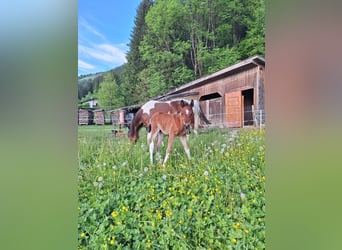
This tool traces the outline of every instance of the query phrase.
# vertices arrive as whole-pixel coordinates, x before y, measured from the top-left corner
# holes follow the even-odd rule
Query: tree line
[[[114,70],[104,73],[101,79],[97,78],[89,92],[98,99],[102,106],[108,109],[128,105],[140,103],[196,79],[224,68],[239,61],[255,55],[265,55],[265,4],[263,0],[142,0],[137,10],[134,26],[130,37],[129,50],[127,54],[127,63],[121,66],[119,70]],[[86,97],[79,93],[79,99]]]

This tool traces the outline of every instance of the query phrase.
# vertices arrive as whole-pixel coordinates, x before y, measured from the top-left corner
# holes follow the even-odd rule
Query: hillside
[[[123,65],[104,72],[100,72],[92,74],[82,75],[78,76],[78,97],[79,101],[81,99],[89,93],[93,93],[97,91],[100,85],[103,80],[103,76],[107,73],[114,73],[120,77],[123,71]]]

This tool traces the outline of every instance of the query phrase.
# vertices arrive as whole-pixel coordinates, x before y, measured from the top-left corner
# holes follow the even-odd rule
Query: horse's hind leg
[[[185,151],[189,159],[191,159],[190,152],[190,150],[187,143],[187,136],[181,136],[180,138]]]
[[[157,159],[161,161],[160,151],[161,143],[163,142],[163,138],[164,136],[162,132],[160,130],[157,137],[156,153],[156,155]]]
[[[165,157],[164,160],[163,164],[164,166],[169,157],[172,147],[174,139],[175,136],[170,133],[169,136],[168,140],[168,144]]]

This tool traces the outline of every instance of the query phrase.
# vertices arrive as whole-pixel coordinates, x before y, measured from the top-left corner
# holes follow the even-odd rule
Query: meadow
[[[189,137],[189,143],[192,159],[188,160],[179,139],[176,138],[170,157],[165,167],[157,162],[154,166],[149,166],[149,155],[145,128],[141,129],[139,141],[133,146],[126,137],[114,137],[111,132],[112,126],[79,126],[78,137],[79,168],[78,181],[79,204],[78,211],[78,249],[265,249],[265,131],[257,129],[224,130],[218,129],[204,129],[197,136],[192,132]],[[167,136],[161,151],[162,158],[165,154]]]

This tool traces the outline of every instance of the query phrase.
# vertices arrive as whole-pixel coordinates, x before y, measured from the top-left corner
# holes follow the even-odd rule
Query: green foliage
[[[138,76],[146,67],[146,63],[142,60],[142,56],[139,50],[139,46],[143,39],[147,29],[147,26],[145,21],[145,17],[148,11],[152,4],[152,0],[143,0],[138,7],[137,12],[135,19],[135,25],[132,32],[130,40],[130,49],[127,55],[127,63],[125,67],[125,71],[123,74],[124,80],[122,84],[122,92],[125,100],[125,104],[133,104],[142,102],[149,98],[148,83],[147,85],[145,79]]]
[[[79,198],[78,218],[79,249],[245,249],[265,249],[265,135],[263,130],[214,130],[203,131],[197,137],[192,134],[188,140],[193,160],[188,161],[181,145],[180,140],[176,140],[168,163],[165,168],[158,164],[153,167],[149,165],[148,147],[143,135],[136,145],[130,144],[127,138],[114,137],[111,132],[112,127],[101,127],[88,126],[79,128],[79,180],[78,184]],[[163,156],[165,152],[165,145],[161,150]]]
[[[117,81],[115,78],[115,74],[106,73],[104,76],[104,80],[101,84],[99,89],[97,93],[97,96],[100,106],[106,110],[109,110],[121,107],[124,104],[123,99],[120,92],[119,85],[118,86]]]
[[[204,76],[229,66],[239,61],[255,55],[265,55],[265,4],[263,0],[143,0],[138,8],[127,54],[127,63],[119,69],[110,71],[116,75],[116,81],[121,99],[117,102],[126,105],[142,103],[151,98],[155,97],[200,77]],[[99,89],[99,85],[105,80],[101,77],[82,76],[79,82],[79,100],[89,92],[94,93]]]

